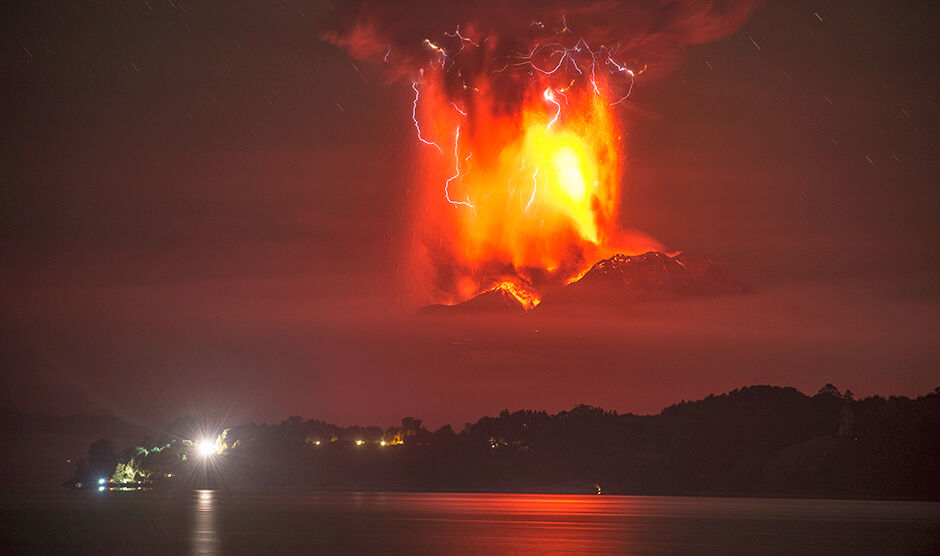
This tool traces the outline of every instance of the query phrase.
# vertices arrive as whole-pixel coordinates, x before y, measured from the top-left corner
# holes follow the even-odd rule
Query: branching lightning
[[[443,69],[447,61],[447,54],[445,50],[437,44],[426,38],[424,42],[430,48],[441,56],[440,67]]]
[[[531,22],[532,34],[551,37],[530,42],[527,51],[512,51],[478,65],[480,57],[490,56],[496,43],[488,43],[486,37],[470,38],[459,28],[423,40],[426,60],[413,81],[412,119],[419,142],[434,147],[442,156],[443,172],[435,163],[428,203],[439,211],[441,180],[444,200],[457,210],[440,215],[453,236],[452,256],[470,281],[458,286],[464,299],[497,282],[530,307],[538,303],[538,291],[533,289],[533,276],[567,280],[579,264],[565,259],[571,252],[603,252],[613,225],[608,218],[617,208],[620,170],[617,159],[617,126],[610,107],[623,103],[632,93],[638,74],[623,61],[617,45],[592,48],[584,37],[573,32],[562,15],[560,23]],[[505,85],[516,89],[506,111],[501,99],[473,97],[482,93],[498,94]],[[490,266],[492,260],[508,266],[509,274],[488,276]],[[442,147],[449,130],[453,130],[452,173],[450,151],[445,156]],[[388,62],[392,50],[389,45],[383,59]]]
[[[597,73],[598,67],[607,68],[610,75],[622,74],[628,77],[627,90],[626,94],[610,104],[615,105],[620,103],[631,95],[636,73],[624,65],[613,60],[611,56],[612,51],[603,46],[599,51],[594,51],[583,37],[579,37],[573,46],[567,47],[558,42],[538,43],[527,53],[517,55],[515,61],[511,61],[495,72],[501,72],[511,68],[523,68],[547,76],[553,76],[559,73],[564,67],[568,66],[580,76],[584,76],[584,71],[578,61],[578,57],[590,58],[590,77],[589,81],[595,95],[602,95],[598,82]],[[563,16],[561,33],[571,33]],[[547,61],[552,64],[544,68],[536,59]],[[552,60],[557,56],[557,61]]]
[[[598,69],[606,69],[609,77],[624,76],[626,80],[624,88],[625,93],[608,103],[611,107],[620,104],[631,95],[638,73],[612,58],[613,50],[603,46],[598,50],[594,51],[583,37],[578,37],[572,46],[567,46],[557,40],[537,43],[526,53],[515,54],[502,68],[493,71],[497,73],[512,69],[528,71],[530,75],[548,78],[563,77],[566,81],[563,86],[547,86],[541,95],[545,101],[554,105],[555,109],[546,126],[546,131],[550,131],[559,121],[562,108],[555,95],[560,95],[566,105],[570,105],[567,93],[581,79],[586,78],[595,97],[604,96],[598,78]],[[425,45],[439,58],[436,65],[444,72],[451,59],[462,51],[467,43],[480,48],[480,42],[463,35],[458,25],[452,33],[444,32],[445,37],[457,40],[458,47],[455,51],[428,38],[424,39]],[[458,124],[455,133],[455,174],[445,181],[444,198],[451,204],[475,208],[468,197],[466,201],[454,200],[450,195],[450,185],[461,176],[459,150],[460,128]],[[417,82],[413,82],[412,87],[415,93],[412,109],[412,119],[420,142],[432,146],[443,154],[441,147],[424,136],[417,115],[417,110],[420,94]],[[536,167],[533,178],[533,192],[525,207],[527,211],[536,197],[538,168]],[[559,35],[571,35],[566,18],[561,16]],[[454,101],[449,103],[461,117],[467,118],[471,115]],[[462,81],[464,91],[477,92],[463,81],[462,69],[457,68],[457,75]],[[532,27],[545,29],[544,22],[532,21]],[[386,62],[391,50],[390,45],[384,56]],[[586,75],[584,66],[590,64],[590,71]],[[520,170],[525,170],[524,158]],[[511,187],[512,177],[507,183]],[[611,86],[608,79],[607,88]]]
[[[385,62],[389,81],[400,81],[406,75],[414,93],[411,116],[418,142],[436,148],[440,158],[415,145],[417,171],[406,179],[415,181],[407,199],[414,216],[407,223],[413,230],[406,261],[417,272],[410,272],[438,302],[458,303],[495,287],[505,289],[531,309],[543,291],[583,274],[585,264],[618,253],[638,253],[662,247],[643,233],[622,229],[622,185],[626,164],[623,118],[618,114],[646,69],[634,56],[652,52],[655,59],[671,60],[673,50],[728,33],[746,17],[750,8],[699,10],[624,9],[618,2],[592,2],[569,9],[573,23],[550,2],[533,13],[520,15],[521,5],[498,11],[487,5],[407,7],[368,1],[352,3],[357,7],[326,30],[325,37],[357,58]]]
[[[449,37],[456,38],[460,39],[460,50],[462,50],[464,43],[468,43],[479,48],[480,44],[471,39],[466,37],[461,34],[459,24],[453,33],[444,33],[444,35]]]

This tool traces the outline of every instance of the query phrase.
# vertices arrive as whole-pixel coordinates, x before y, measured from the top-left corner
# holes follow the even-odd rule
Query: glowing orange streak
[[[487,291],[503,290],[511,295],[527,310],[532,309],[540,303],[540,299],[533,293],[510,281],[506,281]]]
[[[474,46],[479,47],[480,45],[476,42],[469,38],[463,36],[460,32],[459,25],[457,25],[454,33],[444,33],[445,36],[459,38],[461,41],[461,50],[462,50],[464,42],[468,42]]]
[[[447,60],[447,55],[443,48],[432,42],[426,38],[425,42],[431,49],[435,51],[441,55],[441,68],[444,68]]]

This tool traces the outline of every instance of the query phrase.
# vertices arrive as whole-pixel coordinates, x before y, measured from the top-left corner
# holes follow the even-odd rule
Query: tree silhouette
[[[457,434],[447,425],[430,434],[420,419],[408,417],[384,431],[377,427],[342,427],[293,417],[274,425],[248,423],[225,430],[225,473],[243,487],[298,487],[359,490],[446,490],[538,491],[595,493],[600,484],[604,493],[897,497],[940,499],[940,471],[935,454],[940,454],[940,389],[919,398],[873,396],[859,400],[828,383],[812,398],[793,388],[754,386],[666,407],[658,415],[636,416],[583,405],[552,415],[544,411],[502,411],[495,417],[483,417]],[[120,462],[142,476],[186,476],[186,440],[168,433],[166,443],[122,451]],[[110,441],[94,442],[79,473],[89,481],[113,474],[118,459]],[[185,418],[170,428],[185,429]]]

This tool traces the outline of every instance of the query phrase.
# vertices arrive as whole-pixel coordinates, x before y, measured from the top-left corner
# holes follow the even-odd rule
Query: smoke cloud
[[[345,1],[325,19],[324,38],[344,48],[356,59],[387,63],[391,79],[401,78],[414,79],[417,70],[438,57],[424,40],[429,39],[452,53],[459,51],[464,60],[460,66],[462,72],[474,72],[501,66],[516,52],[528,52],[536,42],[568,33],[592,45],[617,52],[619,59],[633,66],[646,66],[650,77],[665,75],[675,67],[686,46],[706,43],[725,37],[740,27],[759,3],[753,0],[670,0],[644,1],[599,0],[591,2],[545,2],[536,0],[487,2],[389,1]],[[458,29],[461,35],[486,46],[480,49],[462,49]]]
[[[718,39],[737,29],[752,12],[755,2],[736,0],[663,0],[652,2],[601,0],[590,2],[384,2],[364,0],[342,4],[326,17],[322,37],[346,49],[353,58],[385,65],[389,82],[409,82],[416,96],[410,110],[420,145],[416,157],[425,194],[414,203],[416,242],[424,247],[412,250],[408,257],[423,259],[408,275],[429,277],[427,287],[433,301],[459,301],[506,282],[536,299],[545,289],[568,283],[598,260],[619,253],[635,254],[663,247],[640,232],[621,230],[618,217],[624,145],[617,109],[628,99],[639,79],[650,81],[673,70],[686,47]]]

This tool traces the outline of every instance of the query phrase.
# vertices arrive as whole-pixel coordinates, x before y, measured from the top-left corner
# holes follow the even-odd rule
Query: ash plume
[[[475,72],[497,69],[516,52],[526,52],[538,41],[567,35],[617,52],[621,59],[634,65],[647,66],[650,78],[665,75],[674,68],[687,46],[711,42],[731,34],[743,24],[760,2],[752,0],[668,0],[646,1],[599,0],[591,2],[543,2],[530,0],[489,2],[383,1],[360,0],[341,3],[325,20],[323,38],[345,48],[353,58],[388,64],[390,79],[413,79],[417,70],[437,56],[427,48],[426,38],[461,57],[459,69],[470,77]],[[470,50],[460,36],[478,43],[485,42],[485,48]]]
[[[420,253],[413,251],[408,257],[422,259],[421,269],[410,269],[409,276],[423,276],[433,301],[458,302],[495,287],[509,288],[538,303],[544,289],[569,283],[597,261],[619,253],[635,255],[663,247],[641,232],[620,230],[619,209],[624,145],[621,120],[616,111],[629,98],[638,80],[652,80],[673,70],[686,47],[718,39],[736,30],[754,10],[755,2],[737,0],[628,2],[611,0],[588,2],[499,2],[495,3],[387,2],[364,0],[341,4],[324,19],[323,38],[346,49],[351,57],[384,65],[389,82],[408,82],[415,95],[409,111],[416,133],[415,163],[422,168],[423,194],[414,205],[416,242],[424,245]]]

